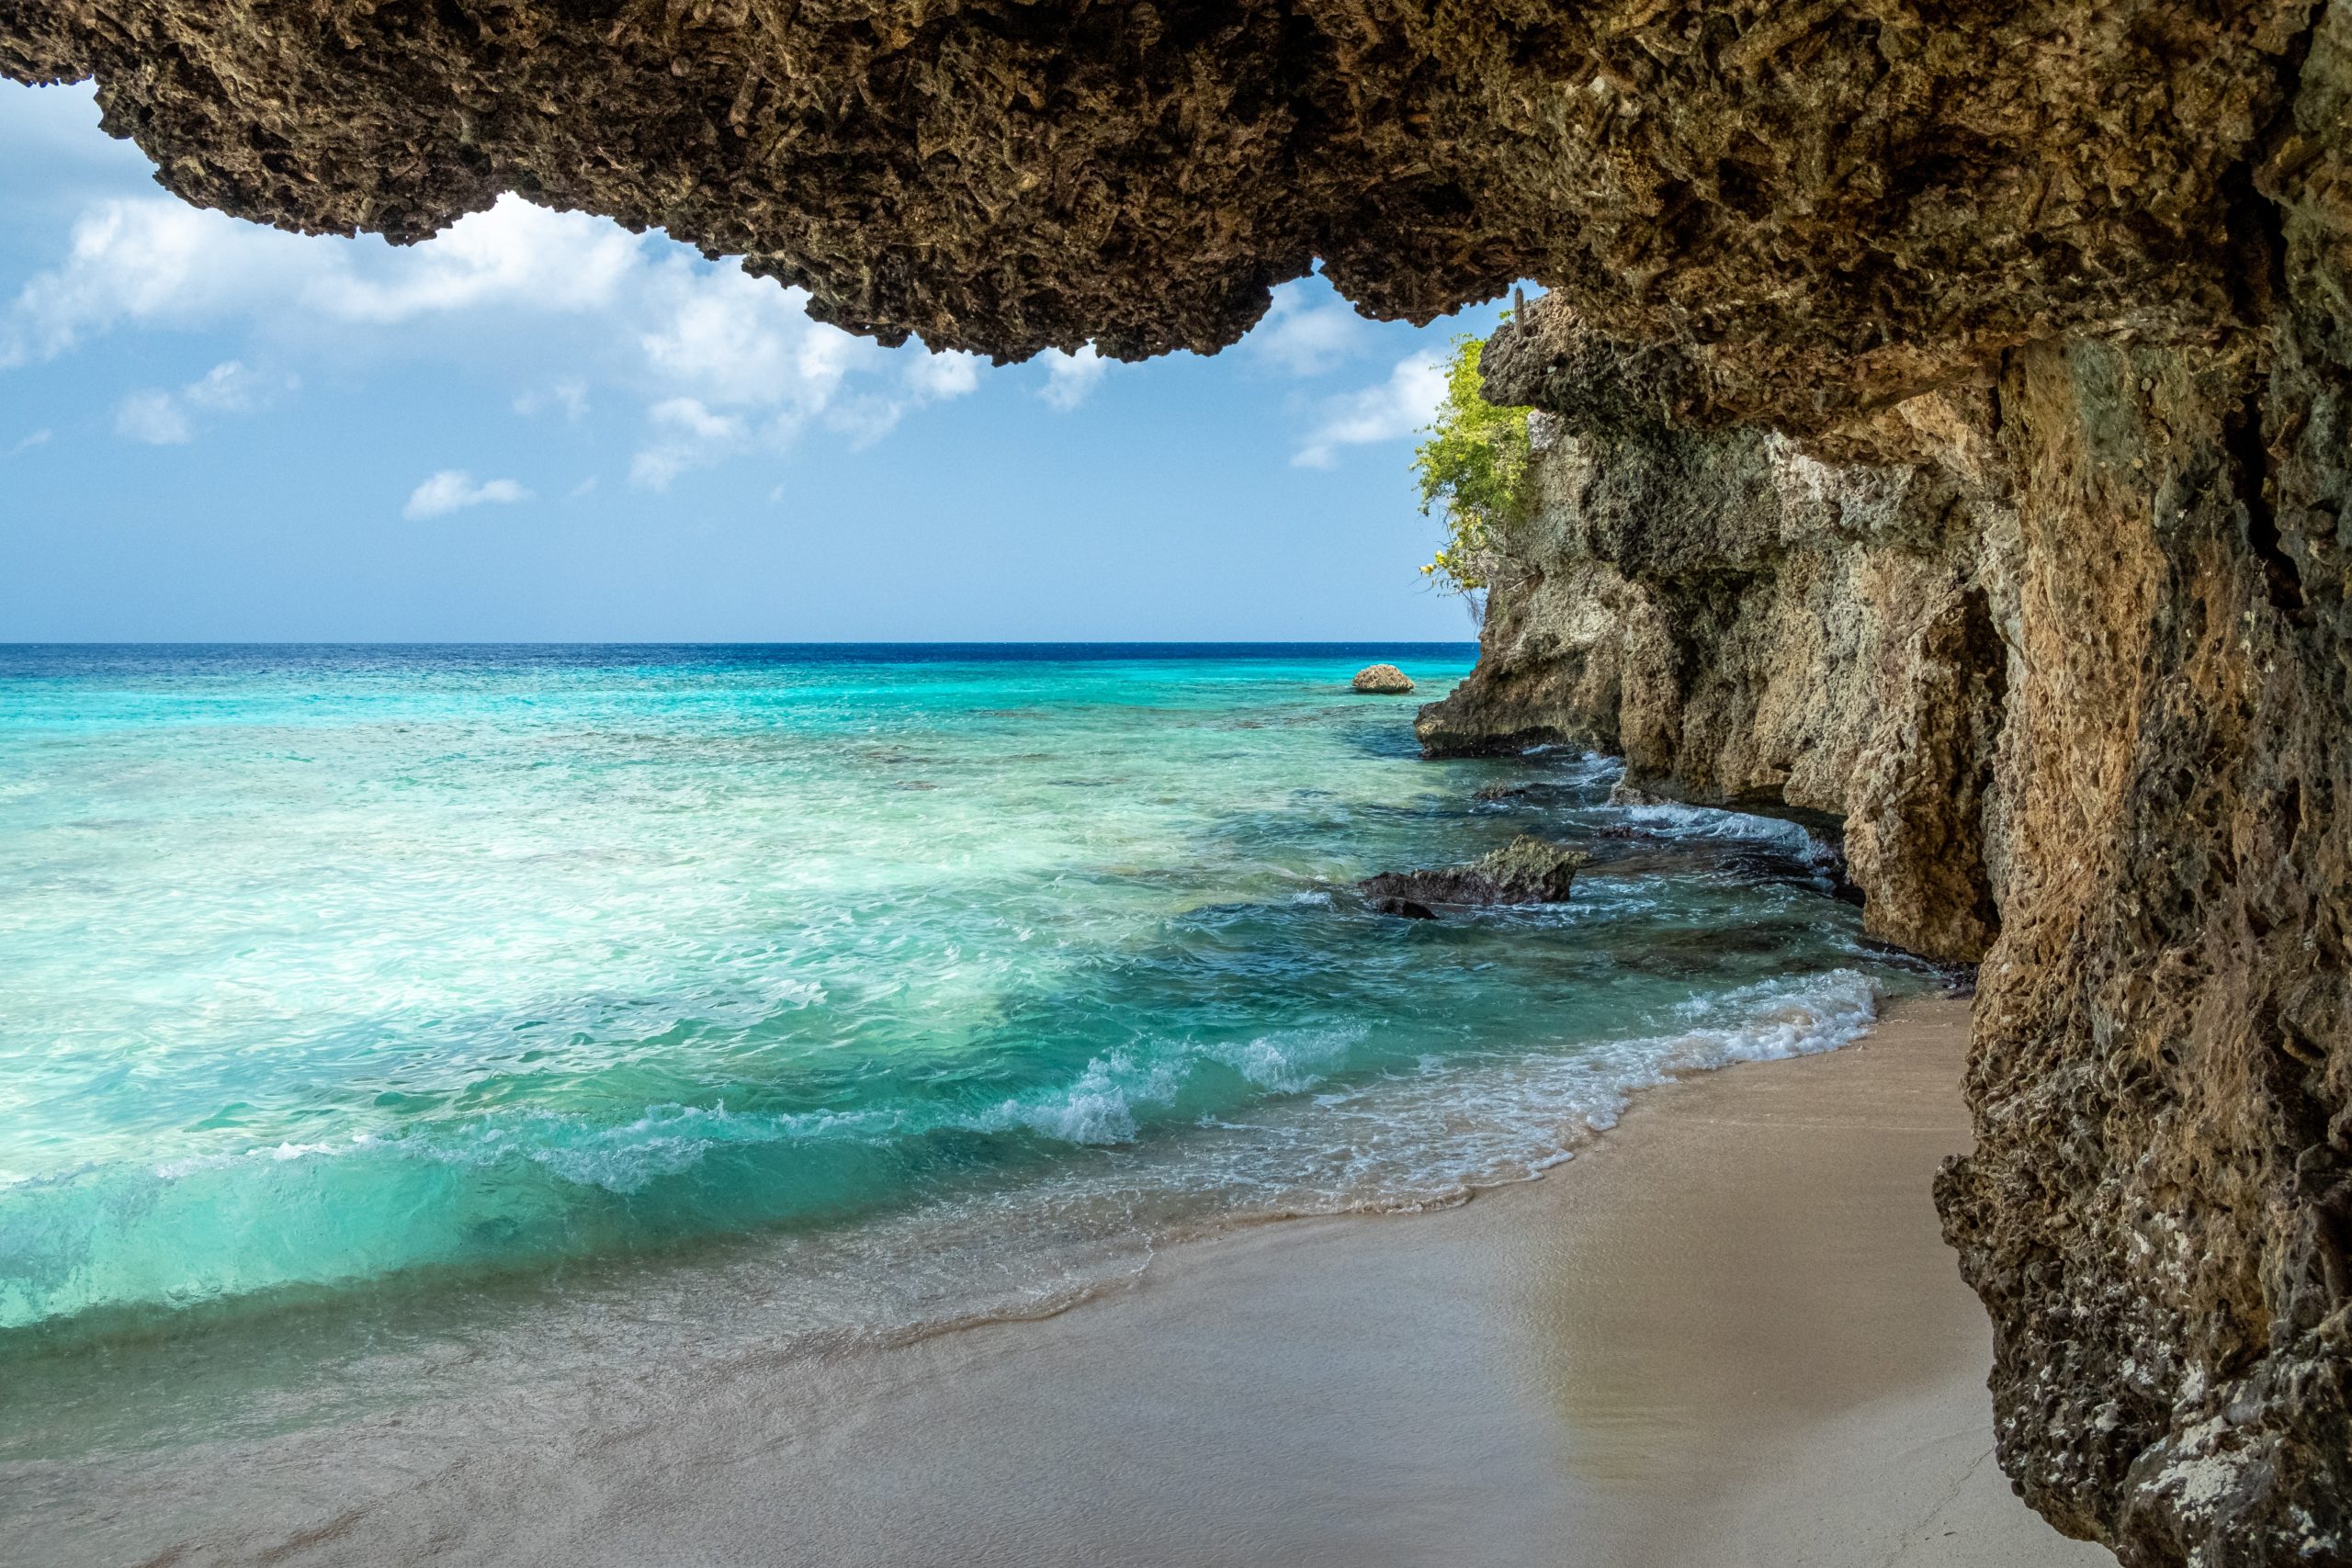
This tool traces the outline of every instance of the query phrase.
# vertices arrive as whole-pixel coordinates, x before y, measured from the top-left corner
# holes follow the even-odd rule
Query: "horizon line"
[[[131,647],[156,648],[472,648],[686,647],[707,648],[1023,648],[1283,647],[1305,648],[1380,647],[1473,647],[1480,641],[1476,638],[1390,637],[1006,638],[811,638],[806,639],[600,638],[88,638],[0,640],[0,649]]]

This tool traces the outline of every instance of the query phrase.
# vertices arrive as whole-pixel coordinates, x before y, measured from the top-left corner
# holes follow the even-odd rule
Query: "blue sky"
[[[507,199],[420,247],[287,235],[189,208],[156,188],[143,154],[102,134],[88,88],[0,89],[0,639],[843,639],[1467,638],[1464,608],[1418,575],[1438,536],[1415,505],[1408,461],[1452,337],[1492,328],[1493,305],[1421,329],[1363,320],[1317,278],[1287,287],[1252,335],[1224,354],[1125,366],[1056,355],[1018,367],[881,347],[808,321],[795,295],[667,240]]]

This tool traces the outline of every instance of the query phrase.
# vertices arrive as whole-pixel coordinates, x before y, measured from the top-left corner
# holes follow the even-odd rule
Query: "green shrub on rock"
[[[1457,337],[1447,370],[1446,394],[1415,457],[1422,513],[1441,510],[1446,532],[1445,543],[1422,571],[1455,592],[1469,593],[1487,587],[1491,579],[1499,543],[1530,509],[1528,409],[1493,405],[1484,398],[1479,367],[1484,340],[1468,334]]]

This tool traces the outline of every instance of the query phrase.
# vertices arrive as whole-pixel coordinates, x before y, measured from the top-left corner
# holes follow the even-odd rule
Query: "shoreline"
[[[1046,1316],[982,1324],[885,1348],[809,1359],[696,1361],[692,1322],[668,1324],[610,1386],[311,1426],[258,1443],[172,1456],[165,1470],[51,1472],[51,1521],[81,1514],[88,1525],[39,1561],[217,1562],[1010,1564],[1507,1564],[2068,1568],[2113,1559],[2058,1536],[2014,1498],[1991,1460],[1990,1328],[1937,1234],[1927,1179],[1967,1137],[1958,1088],[1968,1004],[1931,998],[1893,1005],[1865,1039],[1832,1052],[1702,1072],[1639,1093],[1620,1122],[1544,1179],[1478,1190],[1474,1202],[1416,1213],[1335,1215],[1251,1226],[1162,1250],[1136,1283]]]
[[[1523,1218],[1576,1258],[1615,1264],[1606,1278],[1572,1270],[1552,1313],[1582,1331],[1578,1400],[1617,1424],[1589,1450],[1610,1475],[1596,1564],[1736,1564],[1752,1568],[2052,1568],[2113,1563],[2105,1549],[2063,1538],[2016,1497],[1993,1457],[1990,1324],[1942,1241],[1928,1183],[1938,1164],[1970,1143],[1961,1089],[1972,1003],[1955,998],[1913,998],[1891,1003],[1864,1037],[1834,1052],[1733,1066],[1684,1077],[1637,1097],[1623,1122],[1585,1155],[1582,1190],[1573,1177]]]

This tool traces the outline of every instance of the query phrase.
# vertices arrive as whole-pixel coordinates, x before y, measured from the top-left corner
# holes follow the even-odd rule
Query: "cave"
[[[1489,352],[1489,395],[1544,412],[1546,533],[1489,609],[1480,675],[1422,720],[1424,743],[1459,750],[1566,738],[1623,752],[1631,781],[1671,797],[1834,815],[1873,932],[1981,968],[1968,1088],[1977,1146],[1938,1183],[1947,1236],[1994,1318],[1998,1458],[2031,1506],[2133,1564],[2352,1563],[2352,830],[2333,810],[2352,787],[2352,12],[2303,0],[2038,0],[2032,5],[1650,0],[1410,6],[1369,0],[0,0],[0,72],[28,84],[96,80],[107,130],[136,141],[187,201],[295,231],[421,240],[508,193],[668,233],[809,293],[812,314],[863,333],[1012,359],[1090,344],[1117,358],[1221,349],[1252,326],[1276,285],[1317,268],[1364,312],[1420,321],[1526,282],[1542,288]]]

